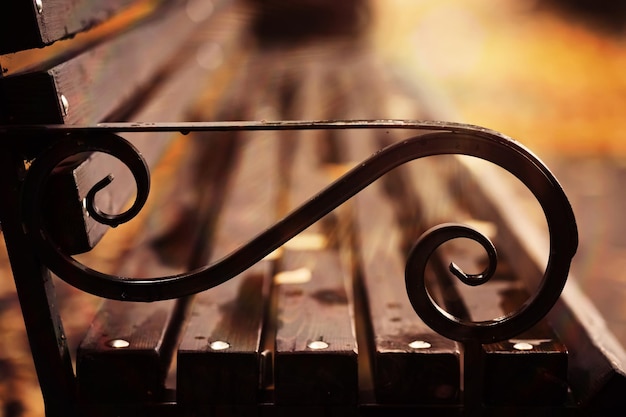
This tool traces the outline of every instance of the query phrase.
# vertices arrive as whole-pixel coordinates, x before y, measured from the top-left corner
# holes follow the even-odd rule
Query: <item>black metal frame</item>
[[[75,411],[76,387],[70,357],[55,302],[49,271],[81,290],[106,298],[130,301],[151,301],[183,297],[214,287],[244,271],[389,171],[409,161],[427,156],[443,154],[464,154],[487,160],[512,173],[532,192],[544,211],[550,234],[550,253],[543,280],[535,294],[515,313],[506,317],[482,322],[465,322],[440,309],[428,293],[424,280],[426,262],[438,246],[451,239],[464,238],[475,240],[486,249],[490,263],[482,274],[467,275],[452,263],[449,270],[467,285],[481,285],[493,275],[497,259],[495,248],[486,236],[466,226],[453,224],[439,225],[426,232],[416,243],[408,258],[405,277],[407,292],[414,310],[434,330],[446,337],[462,342],[467,354],[480,361],[480,344],[509,339],[526,330],[545,316],[557,300],[565,284],[578,241],[576,223],[572,209],[562,188],[547,167],[532,152],[513,140],[488,129],[461,124],[396,120],[343,121],[209,122],[197,123],[113,123],[90,126],[46,125],[0,127],[0,196],[0,217],[29,338],[49,415],[68,415]],[[137,186],[136,198],[130,209],[120,214],[103,213],[95,203],[95,195],[113,180],[110,176],[97,183],[84,200],[85,211],[97,221],[114,227],[131,219],[140,211],[148,196],[150,184],[150,173],[140,153],[118,134],[130,132],[172,132],[254,130],[300,130],[304,129],[401,129],[415,131],[413,136],[381,150],[334,182],[300,207],[235,251],[219,261],[195,270],[177,275],[147,279],[135,279],[105,274],[82,265],[55,244],[44,223],[43,192],[53,169],[66,158],[85,152],[103,152],[115,156],[131,170]],[[465,393],[480,385],[471,382],[480,377],[480,366],[465,366]],[[468,410],[480,407],[466,394],[465,406]]]

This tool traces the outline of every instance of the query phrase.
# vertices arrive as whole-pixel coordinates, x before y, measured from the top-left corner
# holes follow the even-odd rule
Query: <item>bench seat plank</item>
[[[535,406],[563,405],[567,398],[568,387],[567,380],[567,349],[544,319],[530,329],[509,340],[483,345],[484,369],[483,391],[485,404],[500,406],[518,406],[522,405]],[[451,313],[463,320],[480,321],[494,319],[515,312],[528,298],[528,293],[521,282],[510,274],[503,253],[499,254],[498,269],[495,276],[488,282],[476,287],[471,287],[461,283],[446,270],[446,266],[452,260],[465,271],[472,273],[481,271],[485,267],[481,263],[484,256],[483,250],[476,245],[452,241],[443,245],[435,256],[436,271],[437,279],[444,281],[443,285],[447,290],[443,302]]]
[[[194,408],[198,406],[256,404],[259,400],[259,393],[261,381],[261,336],[271,278],[272,264],[271,260],[264,260],[230,281],[197,295],[191,318],[178,349],[177,372],[177,398],[182,406]],[[237,164],[233,166],[234,178],[229,184],[226,198],[217,220],[212,259],[216,260],[233,250],[269,225],[275,217],[276,176],[272,174],[276,166],[276,142],[266,134],[247,140],[242,144]]]
[[[411,307],[404,286],[404,273],[403,236],[395,219],[392,204],[382,190],[382,184],[374,183],[354,198],[359,260],[359,269],[369,310],[360,314],[368,314],[373,335],[372,353],[376,398],[379,403],[390,404],[453,404],[459,401],[460,367],[460,352],[456,343],[437,334],[424,324]],[[346,152],[355,161],[363,160],[365,154],[373,152],[374,146],[372,137],[367,148],[361,132],[358,150],[353,147]]]
[[[337,253],[332,250],[286,250],[282,257],[281,268],[278,274],[278,330],[276,338],[275,373],[275,404],[326,405],[356,405],[358,389],[356,344],[342,274],[342,266]],[[306,232],[300,239],[307,239]]]
[[[218,207],[225,191],[225,181],[229,176],[233,154],[233,142],[231,136],[221,136],[220,140],[208,141],[190,134],[179,163],[177,174],[154,195],[149,207],[154,208],[143,221],[147,224],[159,224],[160,227],[146,228],[135,240],[134,248],[125,254],[125,258],[115,272],[128,276],[143,277],[175,274],[204,265],[211,245],[212,234],[202,232],[214,222],[216,213],[213,208]],[[121,384],[113,385],[106,401],[115,401],[119,397],[121,401],[159,400],[155,393],[165,394],[165,381],[191,302],[191,298],[153,303],[138,303],[105,301],[77,352],[77,371],[81,392],[90,393],[87,398],[90,402],[106,400],[100,395],[99,386],[101,380],[133,380],[136,368],[133,364],[139,361],[138,357],[154,369],[159,370],[158,378],[146,379],[145,389],[124,391]],[[198,192],[184,199],[177,199],[178,192],[190,181],[190,176],[197,181]],[[115,349],[101,341],[122,338],[130,343],[125,348]],[[144,328],[147,320],[153,332],[144,337],[148,329]],[[167,334],[167,343],[161,342]],[[124,362],[128,366],[118,366]]]
[[[351,279],[336,245],[338,231],[333,212],[288,242],[283,248],[275,281],[277,297],[277,325],[275,363],[275,401],[277,405],[329,405],[340,406],[356,405],[358,390],[358,375],[356,344],[351,310],[346,291],[346,284]],[[292,209],[321,190],[329,181],[317,152],[318,146],[328,132],[298,132],[280,143],[289,149],[283,152],[287,177],[286,200]]]
[[[148,305],[136,303],[108,300],[98,312],[86,336],[81,343],[78,353],[77,370],[81,400],[91,403],[153,401],[162,398],[165,389],[164,382],[177,339],[177,329],[181,313],[176,311],[176,301],[169,300]],[[115,314],[121,311],[125,314]]]
[[[600,314],[582,292],[574,278],[570,277],[560,298],[545,318],[568,348],[568,382],[575,399],[584,407],[594,407],[598,410],[614,410],[625,405],[624,396],[614,394],[626,388],[626,352],[606,326]],[[547,241],[542,235],[545,231],[537,220],[521,210],[527,208],[514,204],[521,200],[516,192],[518,184],[513,183],[492,166],[474,164],[472,160],[461,159],[458,168],[465,183],[472,186],[472,193],[468,193],[465,203],[474,212],[497,223],[500,245],[506,253],[512,253],[508,260],[515,271],[525,271],[520,277],[530,289],[537,285],[537,277],[541,277],[549,250]],[[482,176],[490,178],[489,185],[480,180]]]

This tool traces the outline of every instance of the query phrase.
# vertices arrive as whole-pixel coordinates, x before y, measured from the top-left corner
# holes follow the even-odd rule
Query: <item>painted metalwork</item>
[[[557,300],[565,284],[578,240],[575,218],[569,202],[557,180],[539,158],[519,143],[499,133],[479,127],[451,123],[389,120],[353,121],[208,122],[202,123],[116,123],[91,126],[49,125],[0,127],[0,136],[15,138],[26,135],[30,138],[54,137],[47,150],[34,157],[24,179],[20,207],[24,232],[43,264],[60,277],[77,288],[102,297],[130,301],[152,301],[183,297],[206,290],[225,282],[253,265],[389,171],[412,160],[433,155],[450,154],[468,155],[489,161],[512,173],[531,191],[543,209],[550,234],[550,254],[542,282],[537,291],[517,312],[502,318],[480,322],[464,322],[444,311],[433,301],[426,288],[424,274],[426,262],[438,246],[451,239],[468,238],[479,242],[487,252],[490,264],[482,274],[467,275],[454,264],[450,266],[452,273],[467,285],[478,285],[487,281],[495,269],[497,258],[495,249],[487,237],[467,226],[452,224],[439,225],[425,233],[416,243],[407,260],[405,280],[409,298],[417,314],[433,329],[446,337],[464,342],[491,342],[510,338],[529,328],[546,314]],[[182,274],[146,279],[110,275],[89,268],[62,251],[48,232],[42,215],[45,211],[43,196],[47,181],[55,167],[68,157],[87,152],[102,152],[113,155],[129,168],[137,185],[137,198],[128,210],[119,214],[104,213],[95,204],[95,195],[113,180],[110,176],[99,181],[88,194],[84,202],[86,212],[98,222],[114,227],[131,219],[139,213],[149,194],[150,172],[140,153],[118,134],[128,132],[178,131],[184,133],[195,131],[272,130],[301,130],[305,129],[402,129],[415,131],[413,136],[384,148],[342,176],[304,204],[230,254],[216,262]]]

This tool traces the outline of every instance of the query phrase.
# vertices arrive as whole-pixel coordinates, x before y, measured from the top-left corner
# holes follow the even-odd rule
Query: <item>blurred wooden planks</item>
[[[156,9],[154,18],[67,60],[42,69],[14,74],[0,80],[0,103],[2,122],[12,124],[47,123],[87,124],[108,120],[173,121],[188,120],[189,113],[204,91],[199,85],[220,89],[210,84],[221,66],[227,66],[231,58],[237,55],[239,42],[245,23],[241,6],[216,7],[216,11],[201,24],[191,20],[185,8],[169,9]],[[95,183],[111,173],[116,179],[98,195],[98,204],[104,212],[119,212],[134,191],[133,180],[123,165],[107,155],[96,153],[73,161],[51,178],[55,194],[47,199],[48,211],[48,223],[59,244],[72,253],[80,253],[91,249],[106,231],[106,227],[96,222],[85,213],[82,202],[88,192]],[[154,165],[170,142],[172,134],[162,133],[125,135],[140,151],[150,166]],[[216,50],[212,62],[198,60],[198,53],[209,46]],[[170,34],[161,42],[149,42],[164,33]],[[24,152],[38,152],[35,148]]]
[[[342,229],[334,211],[290,241],[283,247],[275,280],[276,288],[276,309],[275,398],[276,405],[297,405],[353,407],[357,404],[358,391],[356,338],[346,288],[350,281],[349,270],[339,251]],[[284,152],[285,174],[289,176],[285,191],[288,211],[293,209],[313,196],[327,184],[329,180],[323,168],[324,162],[316,150],[327,132],[299,132],[288,141],[280,142],[290,148],[292,152]]]
[[[177,385],[178,400],[183,407],[190,409],[212,405],[253,405],[260,401],[260,390],[262,382],[262,328],[266,313],[273,264],[271,260],[264,260],[232,280],[197,296],[190,319],[178,350]],[[233,250],[269,225],[274,219],[274,207],[277,190],[276,183],[276,141],[267,136],[256,141],[246,140],[246,134],[234,139],[239,142],[238,157],[233,168],[236,172],[228,187],[223,209],[216,220],[212,259],[216,260]]]

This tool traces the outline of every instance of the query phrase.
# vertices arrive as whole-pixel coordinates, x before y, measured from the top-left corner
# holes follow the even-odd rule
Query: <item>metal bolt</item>
[[[35,0],[36,9],[39,14],[41,14],[43,11],[43,4],[42,0]]]
[[[69,102],[66,96],[62,95],[61,94],[60,99],[62,106],[63,115],[66,116],[68,115],[69,109]]]
[[[410,343],[409,342],[409,347],[413,348],[414,349],[427,349],[431,347],[431,344],[425,341],[419,340],[417,340]]]
[[[323,341],[312,341],[307,345],[310,349],[317,350],[327,349],[329,346],[329,344]]]
[[[130,346],[129,342],[123,339],[114,339],[107,342],[107,346],[118,349],[121,348],[126,348]]]
[[[526,342],[518,342],[513,345],[513,348],[517,350],[523,351],[527,350],[531,350],[535,347],[531,344]]]
[[[230,346],[230,344],[224,341],[218,341],[220,340],[212,342],[209,345],[212,350],[216,350],[216,351],[228,349]]]

